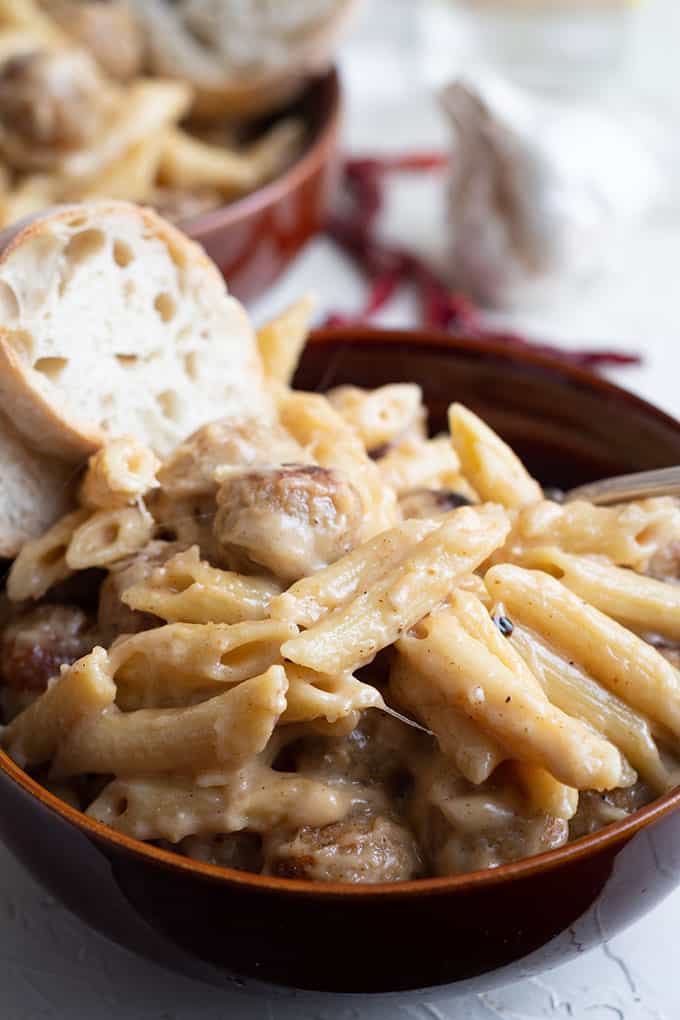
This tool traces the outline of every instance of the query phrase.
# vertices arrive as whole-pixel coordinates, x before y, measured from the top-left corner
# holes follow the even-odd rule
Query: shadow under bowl
[[[325,222],[338,172],[337,148],[341,116],[341,86],[337,70],[333,69],[322,76],[311,79],[305,90],[292,106],[277,114],[276,121],[283,116],[299,117],[306,125],[307,139],[302,153],[294,163],[273,180],[245,197],[181,223],[181,229],[202,245],[221,270],[233,295],[243,301],[251,301],[260,295],[281,275],[310,239],[320,232]]]
[[[546,854],[485,872],[385,886],[320,885],[244,874],[197,863],[119,835],[57,800],[0,752],[0,838],[45,887],[85,921],[119,943],[177,971],[223,986],[260,987],[260,983],[319,991],[378,993],[447,986],[447,995],[480,991],[546,970],[614,935],[658,903],[680,880],[680,789],[615,825]],[[305,352],[295,384],[316,391],[347,382],[369,387],[410,380],[422,385],[434,430],[444,427],[448,402],[459,399],[484,416],[510,442],[545,485],[571,486],[606,474],[680,464],[680,424],[642,400],[582,370],[562,366],[544,356],[478,341],[453,340],[440,334],[358,329],[319,331]]]

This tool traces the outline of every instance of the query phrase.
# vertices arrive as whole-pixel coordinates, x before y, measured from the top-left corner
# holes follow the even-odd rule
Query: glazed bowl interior
[[[234,296],[244,301],[252,300],[269,287],[300,250],[323,226],[337,176],[337,148],[341,114],[341,85],[337,70],[332,69],[322,76],[312,77],[293,103],[273,116],[257,122],[250,129],[255,135],[271,124],[285,117],[298,118],[305,126],[305,138],[302,151],[292,163],[270,182],[241,198],[181,223],[181,229],[201,244],[222,271]]]
[[[445,428],[448,403],[458,399],[483,416],[514,448],[544,485],[566,487],[609,474],[666,466],[680,462],[680,424],[638,398],[586,372],[531,353],[479,341],[453,340],[443,334],[347,329],[318,331],[304,354],[294,383],[297,387],[318,392],[348,382],[369,388],[391,382],[416,382],[422,387],[433,433]],[[271,895],[273,903],[294,910],[303,900],[313,910],[367,909],[389,900],[396,912],[412,904],[427,912],[439,896],[456,896],[463,905],[480,895],[492,905],[500,886],[515,885],[524,900],[534,881],[554,881],[560,872],[579,868],[595,857],[614,856],[638,831],[673,815],[680,806],[679,789],[612,826],[547,853],[490,870],[464,875],[377,886],[328,884],[247,874],[194,861],[120,835],[57,800],[0,752],[0,772],[40,803],[45,819],[55,814],[88,837],[105,855],[137,860],[138,870],[163,870],[165,884],[198,881],[238,897],[255,894],[260,905]],[[356,970],[356,987],[371,990],[416,986],[413,978],[392,974],[385,962],[385,972]],[[290,982],[299,987],[330,987],[337,990],[338,978],[335,972],[322,975],[320,962],[311,986],[298,976]],[[279,974],[276,963],[262,973],[285,984],[290,960]],[[20,857],[25,849],[19,832],[11,847]],[[438,975],[424,959],[421,973]],[[235,969],[248,970],[246,957]],[[5,839],[10,825],[0,829]],[[204,952],[215,954],[212,945]]]

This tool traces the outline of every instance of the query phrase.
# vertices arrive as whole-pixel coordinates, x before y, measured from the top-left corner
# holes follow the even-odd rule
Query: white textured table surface
[[[542,977],[487,995],[466,999],[330,1000],[311,1003],[296,997],[284,1001],[220,992],[164,972],[95,936],[40,890],[15,861],[0,847],[0,1020],[280,1020],[348,1020],[366,1017],[397,1020],[676,1020],[680,1015],[680,980],[677,973],[680,891],[608,945]],[[580,341],[645,348],[645,368],[617,373],[619,380],[672,412],[679,413],[680,323],[677,296],[680,259],[680,207],[652,220],[628,245],[613,276],[574,304],[566,303],[548,317],[525,322],[574,344]],[[355,150],[398,150],[443,144],[447,135],[427,90],[454,67],[444,40],[438,47],[425,25],[424,4],[384,0],[381,7],[398,15],[390,19],[377,17],[374,4],[345,51],[344,66],[348,95],[347,145]],[[676,0],[648,0],[629,77],[641,96],[662,97],[666,107],[680,106],[680,72],[677,65],[680,14]],[[260,319],[303,290],[315,289],[323,308],[357,307],[361,294],[354,272],[324,241],[314,243],[276,290],[255,311]],[[441,195],[415,181],[397,187],[388,229],[427,250],[439,234]],[[389,310],[384,321],[402,324],[410,321],[407,298]]]

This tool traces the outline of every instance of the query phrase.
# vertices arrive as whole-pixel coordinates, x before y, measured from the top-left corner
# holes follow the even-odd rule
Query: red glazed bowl
[[[324,885],[243,874],[191,861],[115,833],[56,799],[0,752],[0,838],[45,887],[85,921],[119,943],[176,970],[224,987],[250,980],[319,991],[381,993],[448,985],[447,994],[480,991],[543,971],[607,939],[648,911],[680,882],[680,789],[607,829],[540,856],[484,872],[383,886]],[[544,484],[568,486],[610,473],[680,464],[680,424],[640,399],[588,373],[530,352],[478,341],[453,340],[441,334],[353,329],[318,332],[304,355],[295,384],[313,390],[351,382],[366,386],[413,380],[423,387],[434,430],[444,426],[447,403],[458,398],[483,415],[518,451]]]
[[[337,175],[337,151],[341,112],[341,92],[338,72],[334,69],[323,76],[312,80],[299,99],[283,113],[300,117],[307,126],[307,141],[303,152],[293,165],[272,181],[241,199],[180,224],[182,230],[203,246],[227,279],[231,293],[242,301],[250,301],[267,289],[287,267],[305,245],[323,227]]]

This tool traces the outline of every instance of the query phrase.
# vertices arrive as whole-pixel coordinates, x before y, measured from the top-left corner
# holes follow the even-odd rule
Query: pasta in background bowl
[[[618,916],[611,930],[583,934],[586,945],[648,908],[680,877],[667,848],[675,828],[678,676],[672,662],[677,631],[676,587],[658,578],[674,576],[678,506],[667,500],[605,511],[543,499],[532,472],[547,486],[672,463],[680,452],[680,427],[647,405],[600,380],[532,354],[425,334],[327,331],[304,352],[294,392],[284,386],[304,337],[294,312],[260,334],[263,358],[276,395],[280,425],[268,433],[264,460],[255,429],[219,423],[179,448],[158,470],[119,441],[123,461],[139,469],[122,481],[113,445],[97,456],[81,490],[82,509],[18,557],[7,584],[11,599],[39,598],[55,583],[72,586],[78,570],[110,568],[99,598],[106,639],[93,651],[96,624],[79,618],[70,625],[72,666],[22,713],[31,692],[16,691],[3,743],[48,786],[49,793],[3,756],[0,779],[3,837],[22,855],[36,826],[87,835],[74,852],[113,860],[112,882],[140,914],[189,958],[296,987],[381,991],[457,982],[510,980],[513,960],[530,972],[556,961],[548,944],[614,899]],[[69,881],[51,864],[28,854],[49,885],[73,905]],[[78,912],[111,931],[107,905],[79,902]],[[453,439],[424,437],[420,385],[435,437],[449,418]],[[528,470],[464,402],[490,420],[526,459]],[[665,866],[655,872],[643,855],[650,838]],[[12,803],[26,821],[15,830],[8,819]],[[613,859],[629,884],[609,882]],[[26,648],[26,635],[14,629],[10,648]],[[57,792],[87,815],[58,801]]]
[[[274,81],[271,104],[260,109],[240,111],[226,101],[198,122],[194,105],[201,88],[166,54],[166,74],[145,62],[148,48],[145,32],[130,4],[65,0],[42,4],[37,0],[0,0],[0,224],[3,228],[52,205],[105,198],[148,204],[199,240],[230,281],[232,292],[247,300],[266,288],[324,222],[332,180],[339,116],[339,80],[328,58],[298,67],[293,89],[286,92]],[[136,14],[173,20],[178,12],[161,2],[151,12],[143,2]],[[258,23],[253,24],[248,46],[257,55]],[[211,4],[199,4],[207,21],[219,19]],[[331,0],[326,12],[348,5]],[[165,36],[148,28],[156,42]],[[234,15],[247,16],[237,3]],[[268,16],[276,20],[275,4]]]

